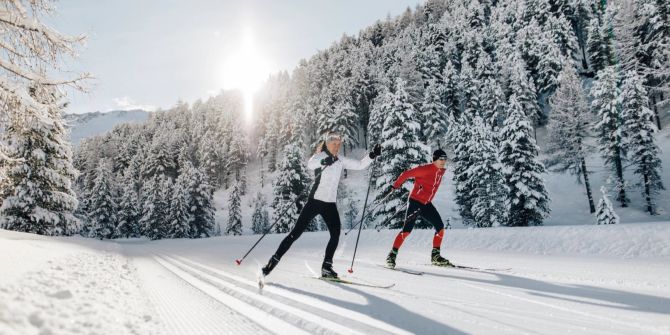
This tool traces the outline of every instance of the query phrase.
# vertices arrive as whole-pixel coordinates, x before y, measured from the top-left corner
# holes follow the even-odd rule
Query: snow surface
[[[239,267],[235,263],[259,236],[255,235],[155,241],[140,239],[101,241],[76,237],[56,238],[0,230],[0,334],[299,334],[303,333],[340,334],[670,334],[670,222],[602,226],[584,225],[528,228],[452,229],[446,233],[442,254],[457,264],[509,270],[481,271],[431,267],[428,262],[433,232],[426,230],[414,231],[398,254],[398,266],[425,272],[421,277],[381,268],[396,232],[368,230],[362,233],[353,274],[348,273],[355,242],[355,234],[343,235],[335,257],[335,269],[344,278],[360,282],[395,285],[391,290],[329,283],[311,278],[319,268],[328,236],[326,232],[304,233],[267,280],[265,289],[259,293],[256,282],[259,265],[267,260],[285,235],[268,235]]]

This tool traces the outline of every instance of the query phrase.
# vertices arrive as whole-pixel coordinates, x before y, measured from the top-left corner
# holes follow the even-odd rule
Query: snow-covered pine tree
[[[169,190],[171,186],[168,178],[161,174],[157,174],[146,182],[144,184],[142,188],[142,216],[139,222],[142,227],[144,235],[153,240],[166,238],[169,228],[165,215],[169,210],[169,198],[170,194]]]
[[[370,139],[370,143],[379,143],[382,139],[382,131],[385,117],[389,114],[393,100],[393,94],[386,86],[382,86],[380,93],[373,101],[368,126],[368,135]]]
[[[60,96],[55,89],[37,85],[32,87],[29,95],[20,100],[2,100],[6,107],[10,109],[9,120],[0,127],[1,142],[8,146],[4,149],[8,160],[4,162],[5,186],[1,189],[3,202],[0,208],[0,227],[6,229],[48,235],[71,235],[79,229],[79,224],[73,213],[78,205],[71,183],[77,173],[72,164],[72,151],[66,139],[66,133],[60,113],[63,107],[60,103]],[[29,99],[33,103],[23,106]],[[0,92],[1,97],[7,92]]]
[[[217,143],[213,132],[207,132],[203,137],[198,150],[200,166],[206,174],[208,182],[213,186],[216,187],[223,185],[223,180],[226,175],[226,160],[221,155],[220,143]]]
[[[613,174],[612,176],[616,183],[614,187],[619,191],[616,200],[620,202],[622,207],[628,207],[629,200],[626,195],[625,187],[623,162],[626,156],[623,145],[622,121],[621,114],[619,81],[616,68],[613,66],[609,66],[599,71],[591,90],[591,95],[593,99],[591,103],[591,110],[596,116],[596,123],[594,128],[597,133],[599,146],[599,150],[605,161],[610,167]]]
[[[656,215],[654,197],[659,191],[664,189],[660,175],[661,163],[659,156],[659,149],[655,142],[653,133],[657,131],[654,121],[654,114],[648,107],[648,98],[646,90],[643,86],[643,79],[633,70],[627,72],[622,88],[621,100],[622,104],[622,128],[627,137],[626,150],[630,155],[629,159],[636,167],[634,172],[640,176],[644,196],[649,214]]]
[[[559,86],[555,93],[550,100],[551,112],[549,117],[546,152],[548,156],[545,163],[548,167],[556,167],[556,171],[561,172],[567,171],[571,174],[576,176],[579,183],[583,181],[585,185],[590,212],[595,213],[595,206],[589,180],[589,174],[586,164],[586,157],[593,149],[585,142],[590,133],[590,125],[593,120],[580,80],[572,64],[565,64],[559,78]]]
[[[450,120],[449,141],[453,149],[454,154],[453,161],[453,180],[455,188],[455,202],[464,225],[470,225],[474,224],[474,217],[472,211],[472,206],[474,199],[474,190],[470,188],[470,181],[472,180],[469,176],[470,168],[472,165],[471,153],[468,144],[473,136],[472,131],[470,118],[465,115],[457,120]]]
[[[456,118],[460,117],[460,105],[458,97],[459,78],[459,74],[455,66],[451,61],[447,61],[442,73],[443,82],[443,94],[442,101],[445,107],[445,115],[449,118]]]
[[[481,107],[479,97],[479,80],[475,76],[474,70],[468,63],[464,63],[461,70],[459,80],[459,101],[461,101],[463,114],[471,118],[477,115],[481,112]]]
[[[506,183],[510,193],[510,207],[508,226],[518,226],[541,225],[544,219],[550,212],[548,205],[549,199],[542,175],[545,171],[543,164],[537,160],[539,149],[532,135],[532,128],[524,112],[522,106],[514,94],[510,98],[508,104],[508,117],[505,121],[501,130],[500,137],[501,141],[500,158]]]
[[[504,93],[500,84],[495,77],[487,78],[480,82],[480,101],[482,117],[485,122],[490,125],[494,131],[500,128],[505,118],[506,104],[506,99]]]
[[[302,149],[292,143],[285,146],[283,153],[283,158],[278,167],[278,173],[273,185],[273,193],[274,197],[272,205],[275,216],[282,215],[276,218],[277,224],[274,230],[279,233],[289,232],[291,226],[297,218],[300,211],[308,199],[307,188],[311,182],[305,166]]]
[[[267,203],[263,194],[259,191],[254,199],[254,208],[252,216],[252,226],[251,228],[254,234],[262,234],[267,232],[270,227],[269,220],[269,214],[267,208]]]
[[[78,205],[70,185],[76,173],[72,165],[71,150],[65,139],[63,123],[61,114],[63,107],[61,93],[67,86],[76,90],[83,90],[83,81],[88,78],[89,74],[59,76],[65,73],[64,60],[75,55],[78,47],[85,40],[83,36],[65,36],[43,22],[55,15],[56,11],[52,1],[42,0],[18,0],[0,2],[2,41],[0,45],[0,125],[0,188],[1,213],[0,228],[50,235],[70,235],[78,230],[78,222],[72,213]]]
[[[229,199],[228,205],[229,209],[228,214],[228,222],[226,230],[226,235],[241,235],[242,233],[241,203],[240,196],[240,190],[239,183],[237,182],[233,184],[232,189],[229,195]]]
[[[118,207],[115,199],[117,192],[114,177],[111,168],[111,162],[104,160],[100,160],[96,172],[96,176],[93,187],[90,193],[90,200],[89,215],[91,227],[89,231],[89,237],[103,239],[109,239],[117,237],[116,227],[118,223],[117,212],[118,214]]]
[[[608,197],[606,188],[603,185],[601,188],[602,197],[599,201],[597,206],[597,210],[595,214],[597,223],[598,225],[615,224],[619,224],[619,217],[615,212],[611,202]]]
[[[168,227],[167,237],[172,238],[186,238],[190,237],[190,230],[193,219],[193,215],[191,212],[189,195],[189,182],[187,174],[181,173],[172,186],[171,197],[169,200],[170,205],[167,215]]]
[[[420,110],[423,115],[424,126],[422,130],[428,144],[434,147],[440,147],[444,142],[444,138],[447,129],[446,116],[446,107],[441,102],[443,94],[441,91],[441,85],[435,80],[430,80],[426,89],[424,92],[424,99],[420,108]]]
[[[344,140],[343,144],[351,146],[355,145],[357,141],[357,124],[358,117],[355,113],[351,88],[346,85],[348,81],[341,79],[336,81],[332,91],[333,95],[333,109],[319,114],[319,127],[318,132],[321,134],[327,131],[334,131],[342,135]]]
[[[469,188],[475,193],[472,202],[472,212],[474,224],[478,227],[495,227],[504,225],[508,222],[509,202],[508,190],[499,160],[497,146],[492,131],[482,118],[478,116],[473,119],[470,142],[466,143],[469,150],[471,164],[467,172]]]
[[[177,174],[175,161],[177,157],[171,153],[170,146],[170,136],[174,136],[171,132],[165,129],[160,129],[157,131],[163,131],[166,133],[157,133],[154,137],[143,167],[143,177],[147,179],[159,174],[175,178]]]
[[[226,170],[233,174],[236,182],[244,180],[238,187],[241,195],[244,195],[246,191],[246,180],[243,176],[245,172],[245,168],[248,162],[248,152],[244,137],[243,127],[240,126],[235,128],[235,132],[232,137],[227,156],[227,166]]]
[[[186,184],[189,203],[188,207],[192,217],[191,225],[189,231],[189,237],[194,238],[209,237],[214,227],[215,220],[214,215],[215,209],[213,201],[213,187],[207,181],[206,173],[201,169],[193,167],[191,164],[186,164],[181,176]]]
[[[118,204],[118,222],[117,229],[118,237],[123,237],[127,238],[132,237],[139,237],[141,234],[141,228],[139,224],[140,215],[138,206],[140,205],[139,198],[135,186],[135,180],[132,176],[131,168],[127,168],[121,180],[119,201]]]
[[[405,84],[403,80],[398,80],[395,89],[389,112],[385,119],[381,137],[382,153],[377,162],[381,167],[381,175],[376,180],[376,187],[378,191],[375,198],[375,203],[381,201],[390,190],[390,186],[402,172],[426,162],[425,157],[429,156],[419,139],[419,125],[416,120],[417,112],[410,102],[409,96],[405,89]],[[405,188],[395,192],[387,199],[385,204],[379,206],[373,216],[380,222],[385,222],[394,214],[396,210],[404,205],[407,194]],[[403,217],[397,217],[387,222],[387,227],[392,228],[402,227]]]
[[[537,94],[536,88],[528,73],[525,61],[518,51],[511,56],[511,70],[508,87],[509,89],[508,96],[515,95],[517,100],[521,105],[526,116],[532,123],[534,127],[545,122],[546,115],[543,114],[538,104]]]

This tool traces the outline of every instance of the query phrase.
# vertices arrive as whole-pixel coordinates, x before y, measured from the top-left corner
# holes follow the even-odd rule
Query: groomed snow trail
[[[457,264],[486,268],[510,268],[506,271],[487,271],[432,267],[428,264],[432,231],[415,231],[398,254],[398,266],[425,273],[415,276],[381,267],[395,232],[364,232],[353,274],[347,273],[350,263],[352,240],[343,237],[333,265],[343,279],[374,283],[396,283],[391,290],[325,282],[310,278],[310,269],[319,269],[328,233],[305,233],[266,280],[266,288],[259,292],[256,281],[259,264],[272,254],[284,235],[269,235],[240,267],[234,262],[259,236],[249,236],[155,241],[139,240],[100,241],[78,238],[50,238],[0,231],[0,268],[12,271],[9,276],[0,277],[0,334],[362,334],[619,334],[670,334],[670,263],[665,245],[670,239],[670,227],[656,224],[615,228],[627,232],[619,237],[632,242],[611,250],[614,256],[604,256],[599,250],[616,239],[610,227],[600,232],[589,227],[560,228],[575,230],[562,246],[555,240],[563,238],[553,230],[529,230],[553,247],[527,249],[533,243],[509,234],[506,238],[511,251],[499,250],[500,244],[488,250],[479,246],[488,244],[479,231],[453,231],[448,236],[467,248],[459,249],[443,248],[444,255]],[[593,254],[568,254],[565,249],[579,250],[577,244],[590,245]],[[657,239],[638,247],[635,240],[648,235]],[[659,250],[653,254],[642,250]],[[579,230],[595,234],[579,234]]]

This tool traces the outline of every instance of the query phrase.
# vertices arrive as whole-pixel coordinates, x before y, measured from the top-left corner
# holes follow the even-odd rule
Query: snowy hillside
[[[413,233],[398,256],[398,266],[425,273],[414,275],[380,268],[394,235],[392,231],[367,231],[362,234],[353,274],[348,273],[356,235],[343,236],[335,256],[335,269],[344,278],[364,283],[395,284],[391,289],[384,289],[328,283],[311,278],[320,265],[327,232],[305,233],[269,277],[261,294],[255,284],[259,263],[265,262],[285,235],[269,235],[240,267],[234,263],[259,236],[251,236],[149,241],[141,239],[106,242],[81,238],[51,238],[0,230],[0,268],[7,269],[0,278],[0,334],[73,334],[77,333],[120,334],[299,334],[303,333],[348,334],[666,334],[670,333],[670,222],[634,225],[520,228],[456,229],[447,232],[444,253],[454,263],[498,270],[486,271],[435,268],[428,265],[431,232],[418,230]]]
[[[70,141],[75,145],[79,143],[82,139],[102,134],[110,130],[116,125],[124,123],[136,123],[146,121],[151,113],[141,110],[119,110],[102,113],[98,112],[79,114],[65,114],[64,118],[70,134]]]

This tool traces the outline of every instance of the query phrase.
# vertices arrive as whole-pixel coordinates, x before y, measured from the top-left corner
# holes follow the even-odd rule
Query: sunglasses
[[[446,161],[448,159],[445,157],[441,157],[436,160]]]
[[[328,135],[326,140],[328,141],[326,142],[342,141],[342,137],[339,135]]]

